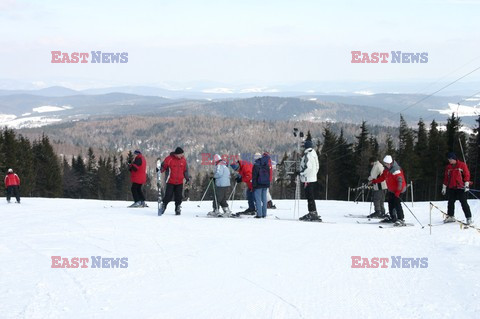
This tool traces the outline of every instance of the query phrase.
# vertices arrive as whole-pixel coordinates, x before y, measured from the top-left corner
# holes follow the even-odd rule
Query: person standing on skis
[[[254,215],[256,214],[254,195],[253,191],[252,178],[252,174],[253,166],[251,162],[244,160],[239,160],[235,163],[230,165],[232,169],[238,173],[236,177],[236,182],[239,183],[244,182],[247,187],[246,193],[246,197],[248,201],[248,208],[244,211],[237,214]]]
[[[308,204],[308,213],[300,218],[300,220],[305,221],[322,221],[321,217],[318,215],[314,196],[317,182],[317,174],[319,170],[319,166],[318,157],[316,152],[313,148],[313,142],[310,140],[306,140],[304,143],[304,154],[301,160],[300,165],[300,170],[299,174],[301,183],[303,183],[306,197]]]
[[[175,215],[181,215],[181,205],[183,198],[183,188],[184,178],[186,183],[188,183],[190,179],[188,168],[183,149],[178,147],[162,162],[160,173],[166,172],[166,188],[164,197],[158,214],[161,215],[164,213],[169,202],[174,198],[175,202]]]
[[[11,196],[14,195],[16,198],[16,203],[20,204],[20,193],[19,189],[20,183],[20,179],[17,174],[13,172],[13,169],[9,168],[6,175],[4,180],[7,193],[6,198],[7,196],[7,202],[10,203]]]
[[[444,221],[445,223],[454,222],[455,220],[454,215],[455,201],[459,200],[466,218],[466,224],[472,224],[472,216],[470,208],[467,202],[467,194],[469,190],[470,182],[470,174],[467,164],[457,159],[456,154],[451,152],[446,155],[449,162],[445,169],[444,178],[441,194],[443,195],[447,195],[448,199],[448,208],[447,212],[448,216]]]
[[[130,178],[132,183],[131,190],[134,202],[130,207],[135,208],[146,207],[144,195],[142,191],[142,187],[146,182],[146,161],[142,154],[140,150],[135,150],[134,153],[136,155],[132,163],[129,163],[129,169],[131,174]]]
[[[267,191],[270,186],[271,176],[271,172],[272,170],[270,157],[268,153],[264,152],[260,158],[256,159],[253,166],[252,175],[252,183],[257,211],[255,218],[265,218],[267,214]]]
[[[386,191],[387,188],[385,180],[383,182],[373,185],[373,194],[374,212],[367,217],[369,218],[385,218],[386,216],[384,204]],[[376,158],[372,157],[369,161],[371,166],[372,166],[368,180],[371,181],[381,176],[384,170],[384,166]]]
[[[227,200],[228,198],[228,192],[230,185],[230,172],[225,161],[217,154],[215,154],[214,157],[215,170],[212,177],[214,180],[215,186],[215,197],[213,201],[213,211],[206,214],[211,217],[231,217],[231,212],[228,206]],[[223,213],[224,214],[220,213],[219,206],[222,207]]]
[[[386,155],[383,160],[386,167],[380,177],[372,180],[369,184],[377,184],[386,181],[388,192],[387,196],[390,216],[390,219],[383,220],[386,222],[393,222],[395,226],[406,226],[404,219],[404,215],[400,197],[400,195],[406,191],[406,182],[403,171],[396,161],[389,155]]]

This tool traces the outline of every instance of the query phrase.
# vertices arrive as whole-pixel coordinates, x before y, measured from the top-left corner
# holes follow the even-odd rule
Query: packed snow
[[[149,202],[149,208],[126,208],[131,202],[90,200],[23,198],[21,204],[1,203],[0,250],[0,318],[7,318],[313,318],[478,318],[480,290],[480,234],[474,229],[461,229],[457,223],[442,225],[442,214],[432,211],[432,235],[428,226],[422,229],[406,208],[406,221],[416,225],[411,227],[381,229],[375,224],[357,224],[367,219],[346,218],[345,214],[369,214],[371,204],[335,201],[317,201],[317,208],[325,223],[295,221],[294,200],[274,200],[278,210],[268,210],[267,219],[241,218],[206,218],[211,202],[184,202],[181,216],[174,216],[172,202],[165,215],[157,217],[157,202]],[[388,268],[352,268],[352,256],[390,258]],[[428,258],[428,268],[392,268],[392,255],[404,258]],[[52,256],[64,258],[88,258],[87,268],[52,268]],[[91,268],[97,256],[108,262],[108,258],[128,258],[126,268]],[[430,208],[428,202],[409,206],[423,225],[428,225]],[[470,200],[475,221],[480,219],[479,202]],[[233,211],[245,210],[246,201],[233,202]],[[301,215],[306,212],[306,200],[300,202]],[[465,219],[461,209],[457,204],[456,217]],[[444,210],[447,202],[436,202]],[[57,265],[67,265],[62,259]]]

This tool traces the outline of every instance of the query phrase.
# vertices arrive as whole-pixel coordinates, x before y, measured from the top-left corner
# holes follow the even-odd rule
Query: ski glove
[[[465,182],[465,190],[464,188],[465,192],[467,192],[469,191],[469,182]]]
[[[442,188],[441,194],[444,195],[446,194],[446,185],[443,185]]]
[[[397,191],[394,193],[395,197],[399,198],[400,196],[400,191]]]
[[[239,176],[237,176],[235,180],[236,180],[237,183],[241,183],[242,182],[242,178],[239,174]]]

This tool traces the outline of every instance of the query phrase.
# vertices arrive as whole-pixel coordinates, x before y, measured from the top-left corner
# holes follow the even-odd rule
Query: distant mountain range
[[[314,122],[334,122],[359,123],[364,120],[373,125],[398,126],[400,113],[414,126],[420,117],[429,122],[434,119],[442,123],[449,115],[449,104],[460,102],[473,106],[477,105],[480,98],[464,102],[462,96],[428,96],[415,94],[370,94],[330,95],[307,94],[299,92],[293,97],[294,92],[273,92],[263,91],[239,93],[200,92],[176,91],[144,86],[97,89],[77,91],[58,86],[37,90],[0,90],[0,124],[18,128],[40,126],[65,121],[94,118],[100,116],[149,115],[173,116],[202,115],[259,120],[278,121],[304,120]],[[464,124],[473,126],[476,115],[462,118]],[[442,115],[438,110],[444,110]]]

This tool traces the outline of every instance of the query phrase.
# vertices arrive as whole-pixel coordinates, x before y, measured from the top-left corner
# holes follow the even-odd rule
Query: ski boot
[[[472,218],[467,218],[466,221],[467,226],[468,225],[472,225],[473,223]]]
[[[179,205],[175,207],[175,215],[181,215],[181,206]]]
[[[220,216],[223,217],[227,217],[227,218],[232,216],[232,213],[228,206],[226,207],[222,207],[223,212],[225,212]]]
[[[222,217],[218,215],[221,215],[219,209],[215,209],[212,211],[207,213],[207,217]]]
[[[320,216],[319,217],[316,211],[313,211],[299,218],[301,219],[298,220],[305,221],[313,221],[322,222],[322,220]]]
[[[453,217],[455,216],[449,216],[451,215],[447,216],[444,220],[444,223],[451,223],[456,221],[457,220]]]
[[[387,215],[383,210],[383,212],[379,212],[379,214],[377,218],[382,219],[384,219],[388,217],[388,213]]]
[[[375,211],[375,212],[367,216],[367,218],[380,218],[380,213],[377,211]]]
[[[388,215],[378,223],[393,223],[396,221]]]
[[[166,209],[166,205],[162,202],[159,208],[158,212],[158,216],[159,216],[163,215]]]
[[[149,207],[145,202],[146,201],[141,201],[141,206],[142,208]]]
[[[239,213],[239,214],[244,215],[255,215],[256,213],[257,212],[253,209],[252,211],[250,208],[248,208],[244,211]]]
[[[131,205],[127,207],[131,208],[137,208],[142,207],[141,201],[136,201],[138,202],[135,202]]]
[[[276,207],[271,200],[267,202],[267,209],[276,209]]]
[[[395,227],[399,227],[406,226],[405,222],[403,221],[405,220],[399,219],[392,225]]]

